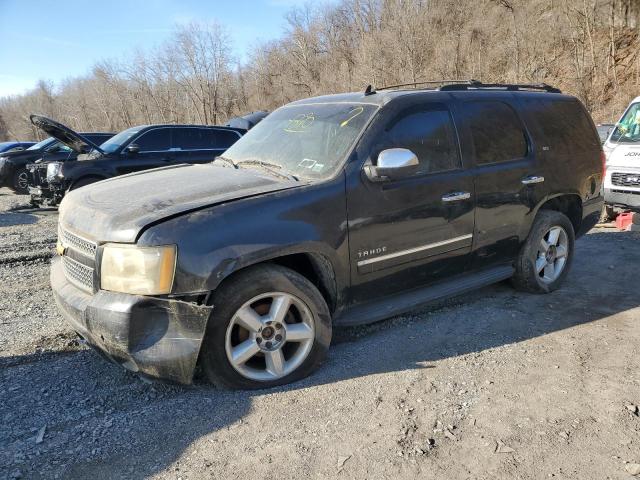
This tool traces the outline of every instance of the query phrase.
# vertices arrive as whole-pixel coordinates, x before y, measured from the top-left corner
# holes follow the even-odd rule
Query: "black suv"
[[[246,132],[242,129],[217,126],[193,125],[148,125],[133,127],[119,133],[98,146],[86,137],[55,121],[39,115],[30,115],[33,124],[50,135],[58,139],[78,154],[76,161],[68,162],[45,161],[29,166],[31,173],[30,188],[31,200],[34,205],[42,204],[57,205],[66,192],[104,179],[128,173],[181,163],[199,163],[210,162],[234,143]]]
[[[62,255],[52,263],[51,282],[60,309],[79,334],[115,362],[146,376],[190,383],[198,360],[210,381],[233,388],[262,388],[298,380],[317,368],[330,344],[333,326],[369,323],[417,308],[429,302],[510,278],[518,289],[544,294],[560,287],[573,260],[575,238],[595,225],[601,212],[602,152],[595,126],[579,100],[544,85],[487,85],[470,81],[427,89],[401,88],[327,96],[294,102],[274,111],[213,164],[176,166],[105,181],[67,196],[60,207],[58,252]]]
[[[11,151],[0,154],[0,187],[8,187],[17,193],[28,193],[28,175],[27,165],[32,163],[41,159],[45,162],[52,161],[60,161],[75,160],[77,154],[72,149],[53,137],[49,137],[21,151]],[[90,132],[80,134],[93,143],[100,144],[110,138],[115,134],[111,133]]]

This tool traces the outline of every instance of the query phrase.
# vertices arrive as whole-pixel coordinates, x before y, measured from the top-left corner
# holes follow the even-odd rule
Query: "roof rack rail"
[[[493,83],[487,84],[477,81],[469,81],[471,82],[450,83],[437,88],[441,91],[479,90],[483,89],[492,90],[522,91],[525,90],[538,90],[550,93],[562,93],[560,89],[557,88],[544,83],[534,84],[511,84]]]
[[[429,85],[442,86],[450,84],[463,85],[468,85],[477,83],[481,83],[476,80],[465,80],[454,79],[450,80],[424,81],[417,82],[413,82],[401,84],[389,85],[381,87],[378,87],[374,90],[383,90],[396,89],[406,87],[411,87],[416,88],[421,85]]]

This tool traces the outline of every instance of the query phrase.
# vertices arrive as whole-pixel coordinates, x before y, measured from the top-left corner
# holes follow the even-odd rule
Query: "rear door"
[[[465,143],[469,146],[474,163],[474,179],[476,199],[474,239],[472,269],[509,262],[518,254],[528,216],[535,204],[533,190],[539,187],[544,179],[538,165],[530,136],[509,95],[498,97],[485,92],[476,94],[466,94],[460,108],[460,114],[464,129]]]
[[[129,145],[138,145],[139,152],[129,152],[125,146],[115,166],[118,175],[165,166],[169,164],[175,163],[175,156],[171,149],[171,141],[172,127],[158,127],[145,131],[131,141]],[[111,162],[112,160],[108,157],[105,161]]]
[[[372,149],[370,161],[374,161],[382,150],[390,148],[408,148],[417,155],[420,165],[416,173],[403,179],[373,182],[361,174],[357,184],[348,187],[349,242],[352,278],[351,300],[356,303],[371,300],[371,295],[384,296],[427,284],[463,272],[468,265],[473,233],[473,176],[463,168],[456,129],[451,112],[445,103],[425,101],[421,103],[408,97],[408,105],[385,115],[381,130],[372,135],[378,139]]]

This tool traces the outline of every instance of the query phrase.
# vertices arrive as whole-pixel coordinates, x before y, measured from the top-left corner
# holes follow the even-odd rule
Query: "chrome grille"
[[[618,186],[640,186],[640,173],[631,173],[613,172],[611,178],[612,184]]]
[[[71,247],[75,250],[84,255],[94,260],[97,248],[97,244],[73,234],[68,231],[62,229],[59,233],[59,237],[64,247]]]
[[[94,270],[91,268],[67,256],[62,256],[62,263],[66,278],[80,288],[90,292],[94,292]]]
[[[62,228],[59,228],[58,237],[64,249],[64,253],[62,257],[64,273],[67,279],[78,287],[91,293],[95,292],[94,276],[95,260],[97,248],[97,244],[85,239]]]

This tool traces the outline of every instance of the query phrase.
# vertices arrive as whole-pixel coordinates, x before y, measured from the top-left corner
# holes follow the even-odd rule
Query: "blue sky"
[[[304,0],[124,0],[0,0],[0,96],[19,94],[33,87],[38,79],[48,79],[56,83],[67,77],[86,74],[95,62],[105,58],[123,59],[132,54],[136,48],[147,49],[159,44],[171,36],[173,26],[194,21],[216,21],[226,26],[233,42],[235,55],[242,61],[250,48],[258,42],[278,38],[285,29],[285,15],[292,7],[303,4]]]

